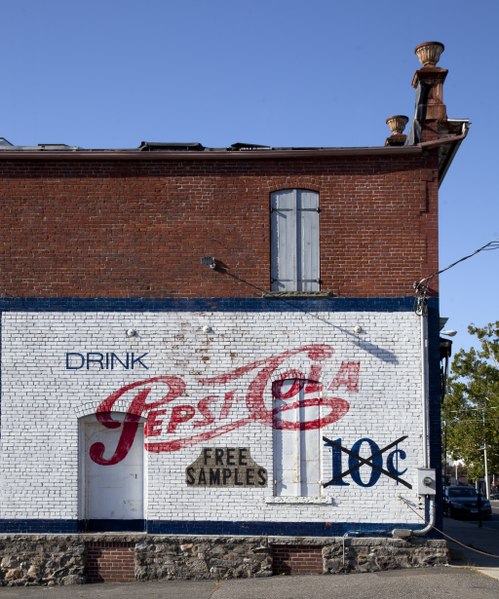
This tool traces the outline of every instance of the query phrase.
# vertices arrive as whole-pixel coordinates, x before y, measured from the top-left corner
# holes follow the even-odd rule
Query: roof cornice
[[[114,160],[147,160],[151,161],[162,160],[224,160],[294,158],[347,157],[381,155],[389,156],[394,155],[415,155],[423,153],[419,146],[397,146],[391,147],[381,146],[379,147],[351,148],[270,149],[260,150],[238,150],[234,151],[226,150],[186,151],[157,151],[147,152],[135,150],[83,150],[79,149],[71,150],[26,150],[22,149],[12,150],[0,150],[0,160]]]

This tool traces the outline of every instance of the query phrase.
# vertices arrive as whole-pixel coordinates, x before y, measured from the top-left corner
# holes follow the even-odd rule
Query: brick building
[[[438,269],[438,188],[467,130],[467,121],[447,119],[441,88],[447,72],[430,62],[415,72],[416,113],[406,138],[397,120],[384,146],[360,148],[278,148],[241,144],[216,150],[198,144],[142,143],[136,150],[89,150],[61,145],[15,146],[3,139],[0,147],[2,300],[0,486],[0,531],[7,533],[78,533],[90,531],[134,531],[148,535],[242,535],[286,537],[391,536],[394,529],[419,530],[434,511],[421,493],[421,469],[439,467],[439,318],[436,279],[424,279]],[[284,555],[276,548],[276,564],[298,549],[289,541]]]

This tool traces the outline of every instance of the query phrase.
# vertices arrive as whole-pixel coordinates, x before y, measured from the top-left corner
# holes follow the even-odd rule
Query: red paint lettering
[[[296,370],[291,370],[282,374],[280,380],[275,381],[272,385],[272,395],[275,400],[286,400],[299,394],[302,389],[304,389],[305,384],[308,383],[304,374]],[[283,391],[283,386],[288,386],[287,391]]]
[[[349,411],[349,403],[340,398],[332,397],[321,397],[321,384],[317,381],[302,379],[296,380],[284,394],[282,388],[286,380],[275,381],[272,388],[273,395],[275,402],[272,412],[273,416],[273,427],[277,429],[286,430],[309,430],[319,428],[335,422],[344,416]],[[326,406],[330,408],[329,413],[314,420],[294,422],[284,420],[283,415],[285,412],[314,406]],[[292,403],[282,403],[278,404],[277,402],[284,402],[294,397],[298,399]],[[306,395],[317,394],[311,398]],[[284,376],[289,376],[289,373],[285,373]]]
[[[215,422],[215,418],[210,409],[210,404],[218,398],[215,396],[208,396],[198,402],[197,407],[203,418],[202,420],[196,420],[191,424],[195,427],[207,426]]]
[[[109,396],[98,408],[96,414],[97,420],[109,429],[122,427],[121,435],[114,453],[110,459],[104,459],[105,448],[104,444],[99,442],[93,444],[89,451],[91,459],[101,465],[110,465],[120,462],[128,453],[133,444],[141,417],[144,412],[168,403],[180,396],[185,388],[185,384],[180,378],[171,376],[162,376],[143,381],[136,382],[123,387]],[[146,403],[147,398],[151,391],[151,387],[147,386],[139,391],[131,403],[125,417],[123,423],[113,419],[111,412],[116,402],[128,391],[145,385],[149,385],[156,382],[165,383],[168,387],[168,393],[157,402]]]
[[[185,404],[173,407],[167,430],[167,433],[170,434],[174,433],[179,425],[184,423],[190,420],[194,417],[195,413],[195,408],[190,405]]]
[[[198,383],[208,386],[223,385],[239,380],[251,371],[255,372],[244,397],[247,414],[238,420],[221,424],[222,420],[228,418],[237,395],[234,390],[224,391],[223,402],[218,418],[214,413],[213,406],[220,395],[207,395],[197,403],[196,407],[201,417],[191,422],[192,428],[213,427],[200,433],[179,438],[145,443],[146,450],[157,453],[177,451],[225,434],[253,422],[284,429],[313,429],[322,427],[337,421],[345,415],[349,408],[348,402],[340,398],[323,396],[320,380],[323,368],[321,362],[331,357],[335,351],[331,346],[317,344],[294,349],[242,366],[222,375],[198,379]],[[167,411],[159,408],[177,399],[184,393],[185,384],[180,378],[173,376],[162,376],[130,384],[118,390],[102,402],[97,411],[97,419],[108,428],[122,428],[116,450],[109,460],[104,459],[104,445],[96,442],[90,449],[91,459],[103,465],[115,464],[125,457],[133,443],[141,419],[147,412],[146,437],[152,437],[161,435],[162,416]],[[338,373],[330,386],[330,391],[344,385],[349,391],[357,391],[360,364],[356,362],[343,362]],[[196,408],[188,404],[180,404],[172,407],[166,434],[175,435],[180,426],[194,419]],[[308,375],[293,368],[281,374],[278,381],[270,382],[286,360],[301,353],[311,361]],[[321,405],[321,417],[306,422],[285,421],[282,417],[286,412]],[[129,406],[123,422],[114,419],[112,413],[117,401],[130,391],[137,389],[136,394]],[[147,401],[155,383],[168,385],[168,393],[156,401]]]
[[[145,437],[155,436],[159,436],[161,433],[162,424],[162,420],[158,417],[162,415],[166,415],[167,410],[157,410],[149,412],[144,430]]]
[[[224,401],[221,412],[219,417],[220,419],[224,419],[228,417],[231,408],[234,400],[235,393],[232,391],[225,393]]]
[[[343,386],[349,391],[354,392],[358,392],[360,368],[360,362],[343,361],[338,372],[332,382],[329,388],[331,390],[337,390]]]

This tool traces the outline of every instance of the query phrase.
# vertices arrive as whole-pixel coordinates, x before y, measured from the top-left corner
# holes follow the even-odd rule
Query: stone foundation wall
[[[324,574],[333,574],[353,572],[374,572],[384,570],[418,567],[440,566],[449,564],[449,553],[446,541],[434,540],[414,539],[407,541],[401,539],[349,538],[325,545],[322,550]]]
[[[13,535],[11,536],[0,536],[0,586],[24,586],[45,585],[49,586],[60,585],[81,584],[86,582],[86,549],[84,541],[79,536]]]
[[[449,557],[446,541],[415,539],[408,540],[379,538],[327,538],[194,536],[176,537],[172,536],[88,534],[84,535],[0,535],[0,586],[65,585],[92,582],[120,582],[168,579],[221,579],[271,576],[273,574],[332,574],[354,572],[371,572],[390,569],[447,565]]]
[[[157,536],[143,538],[135,547],[136,579],[141,580],[174,579],[220,579],[270,576],[272,572],[272,562],[270,548],[266,538],[210,537],[195,537],[177,538]]]

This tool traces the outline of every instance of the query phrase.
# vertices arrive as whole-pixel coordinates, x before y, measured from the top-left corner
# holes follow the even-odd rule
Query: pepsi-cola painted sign
[[[255,422],[266,426],[288,430],[320,429],[343,418],[349,409],[349,402],[335,394],[341,387],[350,392],[358,392],[360,362],[343,361],[334,377],[327,386],[320,384],[325,362],[333,356],[334,350],[331,345],[317,344],[289,350],[239,367],[226,373],[212,377],[197,378],[197,382],[205,392],[200,400],[192,403],[185,381],[179,376],[168,375],[154,377],[129,384],[118,389],[103,401],[96,411],[96,417],[106,428],[122,430],[112,456],[105,459],[106,448],[102,442],[94,443],[90,448],[90,459],[101,465],[113,465],[124,459],[133,444],[141,419],[146,418],[145,431],[145,448],[152,452],[172,452],[204,442]],[[321,405],[321,417],[313,420],[298,423],[291,417],[294,409]],[[286,360],[300,356],[300,362],[309,362],[308,373],[292,368],[286,371]],[[116,420],[111,413],[116,410],[116,403],[128,399],[128,406],[124,420]],[[158,395],[158,386],[165,389],[156,400],[149,399],[153,391]],[[282,381],[295,380],[284,392]],[[242,378],[247,378],[246,387],[241,391]],[[190,428],[190,434],[185,434],[186,422]],[[233,416],[237,405],[238,418]],[[163,437],[155,441],[153,437]]]

